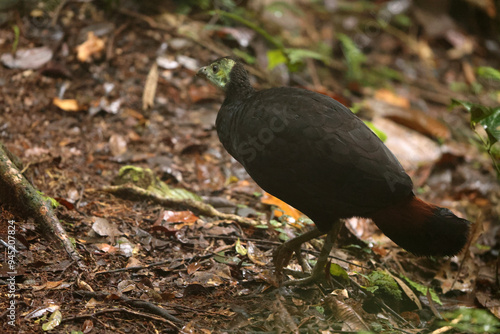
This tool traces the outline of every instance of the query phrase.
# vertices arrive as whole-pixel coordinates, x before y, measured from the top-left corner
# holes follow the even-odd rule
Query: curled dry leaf
[[[60,99],[56,97],[52,99],[52,103],[57,107],[62,110],[70,112],[76,112],[84,109],[79,104],[77,100],[73,99]]]
[[[158,72],[158,66],[155,61],[151,67],[147,77],[144,89],[142,101],[142,106],[143,110],[147,110],[150,107],[154,107],[154,100],[156,93],[157,86],[159,73]]]
[[[77,59],[82,62],[86,62],[90,60],[92,56],[100,53],[104,48],[105,44],[104,40],[99,38],[92,32],[88,32],[87,40],[76,48],[77,54]]]
[[[110,137],[109,142],[109,146],[111,153],[114,157],[116,157],[127,152],[127,143],[126,139],[122,136],[117,134],[114,134]]]
[[[278,210],[274,210],[274,214],[276,217],[280,217],[281,215],[285,214],[292,217],[296,220],[302,215],[299,211],[288,204],[266,192],[264,192],[264,196],[262,196],[261,202],[264,204],[271,205],[275,206],[281,209],[282,211]]]
[[[119,235],[120,233],[116,225],[108,221],[107,219],[98,217],[94,217],[93,220],[94,224],[93,222],[92,228],[98,235],[103,236],[108,236],[113,237]]]
[[[263,252],[259,249],[256,246],[253,242],[249,241],[247,243],[247,254],[249,258],[253,263],[259,265],[264,266],[266,265],[265,258],[266,258]]]
[[[388,273],[398,284],[407,296],[410,299],[415,303],[419,310],[422,310],[422,306],[420,300],[410,287],[399,278],[393,275],[388,271],[386,269],[386,273]]]
[[[335,318],[339,320],[343,321],[343,325],[342,330],[349,331],[369,331],[370,327],[365,323],[360,315],[349,305],[339,300],[338,300],[336,296],[330,295],[325,300],[326,305],[330,308]]]
[[[374,116],[382,117],[390,119],[395,122],[428,136],[435,138],[449,139],[451,135],[450,131],[445,125],[435,118],[419,110],[411,108],[410,101],[406,98],[398,95],[386,89],[380,89],[375,94],[373,99],[367,100],[365,104],[366,106]]]

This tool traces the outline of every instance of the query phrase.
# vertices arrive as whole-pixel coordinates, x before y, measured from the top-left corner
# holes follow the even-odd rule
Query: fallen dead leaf
[[[78,104],[77,100],[73,99],[60,99],[56,97],[54,97],[52,103],[57,107],[62,110],[70,112],[76,112],[82,110],[84,109]]]
[[[156,93],[159,73],[158,72],[158,66],[155,61],[151,67],[147,77],[144,89],[142,101],[142,106],[143,110],[147,110],[149,108],[154,106],[154,101]]]
[[[85,42],[76,47],[77,55],[77,59],[82,62],[86,62],[90,60],[92,56],[97,55],[104,49],[105,44],[104,40],[98,37],[92,32],[88,32],[87,39]]]
[[[302,215],[301,212],[279,199],[266,192],[264,192],[264,194],[261,199],[262,204],[273,205],[279,207],[282,211],[278,210],[274,210],[274,214],[277,218],[284,214],[290,216],[296,220]]]
[[[410,108],[410,103],[409,99],[406,98],[401,96],[396,95],[395,93],[387,89],[380,89],[375,92],[374,97],[376,99],[397,106],[401,108],[408,109]]]

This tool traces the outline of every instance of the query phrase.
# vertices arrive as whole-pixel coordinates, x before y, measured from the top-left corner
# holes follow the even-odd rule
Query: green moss
[[[378,295],[388,295],[392,297],[397,300],[402,300],[402,293],[396,281],[386,272],[381,270],[377,270],[364,277],[368,280],[367,288],[371,291]]]
[[[200,201],[201,199],[199,196],[185,189],[179,188],[172,188],[155,176],[154,172],[148,168],[142,168],[128,165],[121,168],[113,183],[116,185],[121,185],[129,183],[146,190],[152,193],[163,197],[177,199],[190,199]]]

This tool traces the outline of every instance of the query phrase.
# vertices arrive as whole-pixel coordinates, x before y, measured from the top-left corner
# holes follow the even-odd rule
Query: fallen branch
[[[118,300],[122,301],[131,306],[143,309],[151,313],[159,316],[167,320],[176,324],[183,325],[183,321],[170,314],[168,311],[163,308],[149,302],[143,300],[139,300],[131,299],[123,295],[119,296],[113,294],[113,297],[117,296]],[[74,292],[74,294],[84,296],[88,298],[103,299],[110,297],[111,294],[100,292],[94,292],[79,290]]]
[[[12,205],[22,216],[34,218],[43,231],[51,231],[47,235],[50,237],[54,235],[57,237],[72,260],[76,262],[81,269],[86,268],[79,253],[74,246],[69,237],[50,206],[25,177],[21,173],[19,169],[19,159],[17,158],[2,145],[0,145],[0,188],[3,192],[0,192],[0,199],[4,203]]]
[[[195,211],[202,215],[213,217],[217,217],[224,220],[231,220],[246,226],[254,226],[259,225],[259,222],[233,214],[229,214],[218,211],[210,205],[202,202],[190,199],[176,199],[163,197],[156,194],[152,193],[147,190],[131,184],[123,184],[125,185],[113,186],[109,186],[101,188],[103,191],[114,194],[114,195],[126,198],[135,198],[143,200],[150,200],[158,204],[165,206],[169,206],[180,207]]]
[[[167,319],[149,314],[135,311],[124,308],[114,308],[112,309],[106,309],[94,312],[95,313],[76,315],[77,316],[66,317],[61,320],[61,322],[65,322],[76,321],[89,318],[95,318],[100,315],[103,315],[107,313],[119,313],[117,312],[131,314],[136,316],[167,323],[178,330],[180,330],[179,326],[178,326],[173,322]]]
[[[137,266],[122,268],[115,269],[103,271],[95,272],[94,275],[97,275],[113,273],[128,271],[137,271],[145,269],[149,269],[154,267],[161,266],[167,264],[171,264],[173,260],[166,260],[157,262],[141,266]],[[168,268],[171,270],[176,269],[184,264],[189,263],[195,260],[202,260],[214,256],[214,254],[208,254],[201,256],[196,256],[189,258],[183,259],[183,262],[175,266]]]

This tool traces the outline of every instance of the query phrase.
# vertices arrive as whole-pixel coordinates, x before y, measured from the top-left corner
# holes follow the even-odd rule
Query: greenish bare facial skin
[[[224,91],[226,90],[225,88],[230,78],[230,73],[232,69],[236,62],[233,59],[223,58],[207,66],[200,68],[196,75],[202,76],[209,80],[213,85],[219,88]]]

